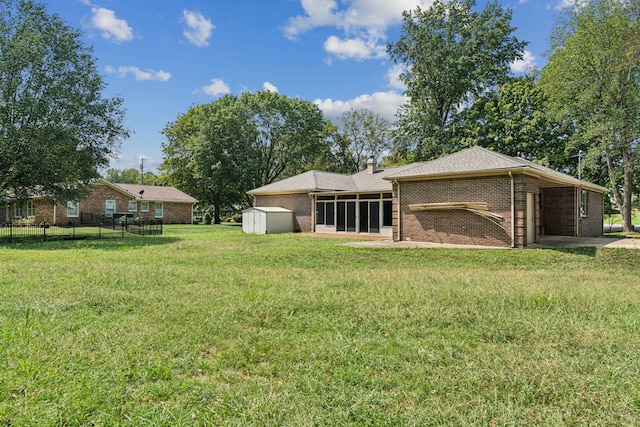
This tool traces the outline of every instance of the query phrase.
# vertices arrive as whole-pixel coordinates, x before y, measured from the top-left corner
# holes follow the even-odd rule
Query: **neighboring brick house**
[[[165,224],[174,223],[184,223],[191,224],[193,216],[193,205],[198,201],[173,187],[111,183],[102,179],[90,184],[90,195],[82,200],[55,203],[45,198],[35,198],[23,203],[11,202],[5,208],[5,218],[7,222],[19,218],[33,218],[34,223],[47,222],[51,224],[65,224],[70,221],[77,224],[97,222],[103,219],[125,214],[147,220],[156,219],[162,219]]]
[[[538,241],[541,235],[596,236],[603,233],[603,196],[607,189],[525,160],[496,153],[480,147],[474,147],[431,161],[378,170],[371,159],[366,170],[353,175],[311,171],[250,191],[254,198],[254,206],[278,206],[294,210],[295,230],[322,233],[355,233],[392,236],[394,240],[405,240],[522,248]]]

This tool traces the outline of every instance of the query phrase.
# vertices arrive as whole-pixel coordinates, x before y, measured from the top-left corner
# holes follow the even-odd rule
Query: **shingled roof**
[[[495,173],[527,173],[538,177],[551,184],[560,185],[567,185],[587,188],[601,193],[608,192],[607,188],[575,178],[569,175],[524,159],[504,155],[478,146],[476,146],[430,161],[412,165],[399,172],[390,175],[385,179],[402,181],[406,180],[461,176],[480,175]]]
[[[197,203],[197,200],[174,187],[131,184],[113,183],[103,180],[102,181],[106,184],[129,195],[139,201],[177,202],[178,203]]]
[[[408,166],[378,169],[371,175],[366,169],[353,175],[320,171],[315,170],[309,171],[248,191],[249,195],[280,194],[305,193],[361,192],[392,191],[392,183],[384,179],[389,175],[402,170]]]

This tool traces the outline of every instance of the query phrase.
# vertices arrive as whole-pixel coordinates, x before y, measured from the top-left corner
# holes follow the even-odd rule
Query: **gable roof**
[[[475,146],[464,150],[426,162],[411,165],[403,170],[389,176],[385,179],[403,181],[403,180],[432,179],[446,177],[456,177],[493,174],[513,172],[518,173],[526,173],[537,177],[545,181],[549,186],[558,185],[567,185],[586,188],[601,193],[608,192],[607,188],[575,178],[569,175],[524,159],[504,155],[478,146]]]
[[[174,187],[166,186],[159,186],[132,184],[112,183],[101,178],[100,182],[109,186],[133,198],[137,201],[152,201],[165,202],[188,203],[197,203],[197,200]]]

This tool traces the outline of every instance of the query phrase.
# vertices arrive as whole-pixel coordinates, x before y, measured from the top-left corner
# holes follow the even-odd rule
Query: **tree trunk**
[[[221,223],[220,212],[220,208],[219,203],[216,203],[214,206],[214,224],[219,224]]]
[[[623,150],[623,200],[621,212],[622,218],[622,228],[623,232],[629,232],[633,231],[632,218],[632,174],[629,156],[627,150]]]

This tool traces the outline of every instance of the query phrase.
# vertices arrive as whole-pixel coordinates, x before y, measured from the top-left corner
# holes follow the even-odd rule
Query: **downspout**
[[[509,171],[508,174],[510,178],[510,186],[511,208],[511,248],[515,248],[515,195],[514,182],[514,178],[511,171]]]
[[[577,215],[576,216],[576,235],[577,237],[581,237],[582,213],[581,214],[582,200],[582,187],[577,187],[576,190],[577,191],[576,198],[576,207],[575,211]]]
[[[396,185],[397,189],[397,241],[401,241],[401,205],[400,190],[400,186],[397,180],[395,180],[392,182]]]
[[[315,217],[316,209],[316,199],[314,195],[310,194],[308,195],[311,199],[311,232],[315,233],[316,231]]]
[[[56,217],[57,209],[56,211],[57,206],[57,202],[55,201],[54,200],[53,213],[53,221],[52,225],[56,224]]]

